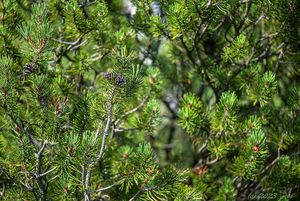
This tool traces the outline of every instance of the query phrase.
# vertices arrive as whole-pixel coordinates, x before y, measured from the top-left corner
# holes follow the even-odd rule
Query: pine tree
[[[299,51],[300,3],[295,0],[282,1],[222,0],[217,1],[205,0],[169,1],[73,0],[31,1],[7,0],[1,1],[0,24],[0,114],[0,199],[9,200],[162,200],[298,200],[300,189],[300,106]]]

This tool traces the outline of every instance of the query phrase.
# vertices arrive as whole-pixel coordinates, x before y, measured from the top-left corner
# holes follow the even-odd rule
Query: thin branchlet
[[[36,179],[40,194],[41,201],[47,200],[46,199],[46,194],[45,183],[44,185],[41,173],[42,172],[41,168],[42,164],[43,153],[46,147],[47,143],[47,141],[44,141],[41,146],[40,150],[36,153],[36,169],[34,174],[35,178]]]
[[[111,92],[109,99],[108,100],[108,115],[105,128],[103,132],[102,141],[100,151],[98,155],[97,161],[100,162],[101,162],[106,146],[106,140],[109,134],[110,129],[112,124],[113,108],[113,101],[115,93],[115,89],[113,86]]]

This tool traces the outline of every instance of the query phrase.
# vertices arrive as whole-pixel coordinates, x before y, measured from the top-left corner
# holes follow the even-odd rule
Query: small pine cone
[[[120,87],[123,87],[126,83],[126,78],[122,75],[118,75],[115,80],[115,84]]]
[[[104,74],[104,78],[110,81],[113,79],[113,73],[111,72],[105,72]]]
[[[33,62],[34,63],[25,64],[23,67],[23,75],[27,75],[32,74],[35,69],[36,69],[37,65],[37,64]]]
[[[46,97],[44,96],[39,96],[38,98],[39,102],[42,107],[46,107],[47,103]]]

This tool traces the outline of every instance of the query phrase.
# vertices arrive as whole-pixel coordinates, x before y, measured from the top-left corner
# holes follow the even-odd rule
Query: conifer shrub
[[[82,200],[87,201],[130,200],[173,200],[177,201],[208,200],[300,200],[300,61],[300,2],[296,0],[279,1],[255,0],[166,0],[154,1],[138,0],[39,0],[33,1],[1,0],[0,8],[0,200]]]

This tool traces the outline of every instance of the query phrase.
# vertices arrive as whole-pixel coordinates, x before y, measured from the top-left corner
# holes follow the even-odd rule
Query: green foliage
[[[26,42],[22,48],[22,50],[23,54],[30,58],[27,58],[34,63],[38,60],[42,61],[48,56],[44,53],[46,53],[48,48],[50,48],[49,44],[49,40],[52,34],[52,28],[48,20],[47,15],[47,9],[45,4],[34,4],[32,7],[32,14],[30,19],[26,22],[24,22],[17,27],[17,30]],[[42,58],[37,58],[40,57]]]
[[[224,48],[224,53],[223,58],[224,62],[231,61],[236,63],[243,59],[246,59],[249,54],[249,43],[247,40],[245,35],[242,34],[238,36],[229,47]]]
[[[221,181],[221,187],[219,188],[218,195],[216,198],[216,200],[235,200],[235,198],[237,193],[234,187],[234,184],[232,179],[227,177],[223,177]]]
[[[265,106],[271,99],[275,92],[277,87],[277,83],[275,77],[275,75],[271,72],[267,72],[263,74],[262,78],[257,77],[257,78],[258,79],[254,80],[253,85],[248,88],[247,93],[250,99],[251,99],[255,102],[252,103],[255,105],[259,102],[260,106]]]
[[[191,136],[197,135],[198,134],[200,130],[199,129],[203,128],[205,125],[205,117],[197,114],[202,110],[202,104],[200,100],[192,94],[185,94],[181,102],[182,107],[181,108],[179,112],[179,118],[180,118],[178,122],[180,126],[186,130]]]
[[[196,16],[195,11],[195,7],[193,7],[193,5],[191,1],[184,2],[182,1],[176,1],[169,7],[168,11],[170,14],[167,18],[170,30],[172,34],[173,39],[177,38],[184,33],[189,32],[189,29],[192,29],[194,25]]]
[[[299,200],[300,158],[299,152],[300,136],[299,40],[300,4],[297,0],[277,1],[220,0],[216,1],[196,0],[178,1],[161,0],[157,1],[135,0],[95,1],[76,0],[30,1],[8,0],[0,2],[0,200],[154,200],[174,200],[178,201],[203,200],[251,200],[255,195],[257,199]]]
[[[223,132],[227,135],[234,134],[234,129],[238,119],[237,114],[238,107],[237,106],[237,98],[235,94],[233,93],[228,92],[221,95],[220,102],[216,107],[213,113],[211,118],[212,130],[218,135],[219,135]]]
[[[268,151],[266,147],[265,136],[263,132],[264,131],[258,130],[260,131],[254,131],[248,138],[247,143],[245,146],[243,151],[240,156],[236,157],[233,162],[232,167],[230,167],[230,171],[239,176],[246,177],[244,178],[250,179],[254,179],[257,174],[259,174],[260,169],[262,168],[265,161],[268,156]]]
[[[160,107],[158,102],[154,99],[153,99],[148,102],[139,118],[137,120],[137,127],[144,130],[148,132],[153,132],[153,131],[157,125],[158,126],[160,119]]]

